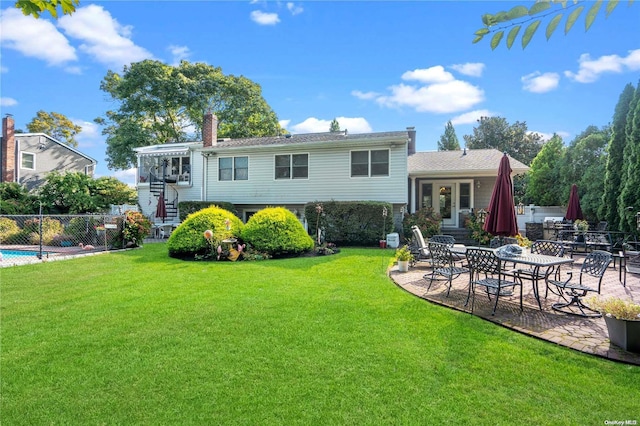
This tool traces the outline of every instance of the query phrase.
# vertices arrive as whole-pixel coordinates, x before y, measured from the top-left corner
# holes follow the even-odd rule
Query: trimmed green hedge
[[[355,201],[351,202],[333,201],[317,201],[305,205],[305,215],[307,219],[309,231],[315,238],[317,227],[324,229],[325,241],[337,244],[341,246],[365,246],[378,245],[380,239],[385,239],[388,233],[394,232],[394,225],[393,212],[391,203],[374,201]],[[318,205],[322,205],[322,213],[318,214],[316,209]],[[383,208],[387,209],[386,221],[383,215]]]
[[[293,213],[282,207],[269,207],[259,211],[252,216],[246,224],[242,232],[242,237],[245,242],[249,244],[251,248],[261,252],[265,252],[274,257],[292,256],[313,249],[314,245],[313,239],[306,232],[303,226]]]
[[[222,240],[240,236],[244,225],[240,219],[231,212],[216,206],[203,209],[188,216],[177,229],[172,232],[167,242],[167,246],[170,257],[186,259],[194,259],[196,255],[203,256],[219,245]],[[204,236],[204,232],[209,229],[214,233],[211,243]],[[228,221],[229,229],[227,229],[227,223]]]
[[[185,221],[187,217],[191,214],[199,211],[209,207],[216,206],[228,211],[234,214],[235,216],[240,217],[234,204],[229,202],[221,201],[184,201],[178,203],[179,214],[179,218],[181,222]]]

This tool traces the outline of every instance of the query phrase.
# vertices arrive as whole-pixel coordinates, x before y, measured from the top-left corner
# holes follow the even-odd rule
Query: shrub
[[[267,253],[272,256],[277,257],[296,255],[313,248],[314,244],[313,240],[306,232],[303,226],[293,213],[282,207],[270,207],[259,211],[252,216],[245,226],[242,232],[242,238],[252,247],[256,250]]]
[[[70,220],[65,230],[65,234],[71,236],[74,243],[87,242],[93,237],[95,227],[102,224],[102,220],[97,218],[89,217],[75,217]]]
[[[226,210],[216,206],[212,206],[191,214],[186,218],[176,230],[172,232],[167,242],[170,257],[186,259],[194,259],[198,256],[203,257],[211,254],[211,250],[216,249],[221,244],[222,240],[240,236],[243,228],[243,224],[237,216]],[[207,230],[211,230],[213,234],[209,242],[205,237],[203,233]]]
[[[9,241],[15,236],[20,233],[20,228],[14,220],[7,218],[0,218],[0,242],[4,242]]]
[[[130,210],[126,210],[125,213],[125,221],[123,225],[123,240],[137,247],[143,239],[150,234],[151,227],[151,223],[142,213]]]
[[[229,202],[219,201],[184,201],[178,203],[179,215],[180,222],[184,222],[189,215],[209,207],[219,207],[230,212],[236,216],[240,217],[234,204]]]
[[[489,232],[484,231],[483,226],[479,221],[478,223],[478,218],[476,214],[470,214],[465,223],[465,227],[470,231],[470,237],[480,245],[488,245],[493,236]]]
[[[45,216],[42,221],[42,243],[45,245],[51,245],[55,236],[64,233],[64,227],[60,221]],[[34,219],[29,219],[25,221],[22,233],[26,236],[30,244],[40,244],[40,221],[39,217]]]
[[[403,232],[405,240],[411,240],[412,236],[412,226],[417,225],[425,238],[430,238],[431,236],[440,234],[442,220],[440,214],[432,208],[423,208],[412,214],[405,213],[403,220]]]
[[[305,205],[305,216],[307,220],[309,232],[315,233],[319,227],[324,233],[324,240],[341,245],[356,245],[365,246],[378,245],[379,240],[386,238],[386,234],[394,231],[393,207],[390,203],[374,201],[360,201],[354,202],[332,201],[322,202],[316,201]],[[382,213],[385,208],[387,212],[386,218]],[[320,212],[316,210],[319,204],[322,208]]]

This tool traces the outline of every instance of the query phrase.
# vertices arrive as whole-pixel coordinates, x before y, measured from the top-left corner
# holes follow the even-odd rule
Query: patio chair
[[[582,302],[582,298],[586,296],[588,292],[595,292],[600,293],[602,281],[605,272],[612,259],[612,255],[607,252],[599,250],[595,250],[588,254],[581,266],[577,282],[572,281],[573,275],[571,271],[567,272],[569,278],[565,281],[548,280],[546,285],[552,285],[556,287],[560,295],[564,298],[566,302],[559,302],[552,305],[554,310],[568,314],[594,318],[601,317],[600,313],[590,308]],[[597,287],[587,285],[587,281],[590,277],[597,282]],[[564,295],[571,296],[569,301]]]
[[[518,268],[515,272],[520,275],[520,278],[537,282],[541,279],[547,279],[548,277],[553,275],[558,281],[560,278],[560,265],[556,266],[551,266],[542,271],[538,268]],[[564,257],[565,247],[561,242],[546,240],[537,240],[532,245],[530,251],[533,254],[539,254],[551,256]],[[547,285],[545,296],[546,299],[549,289]]]
[[[410,245],[410,249],[413,255],[410,262],[411,266],[415,266],[418,261],[425,260],[430,260],[430,256],[428,247],[425,242],[424,238],[420,229],[416,224],[411,227],[413,235],[412,241]]]
[[[431,256],[432,266],[433,268],[431,274],[427,274],[424,276],[425,280],[429,276],[429,285],[426,292],[428,292],[434,280],[439,279],[436,277],[440,276],[444,277],[448,282],[447,296],[449,295],[452,285],[452,281],[461,275],[470,271],[466,268],[455,264],[458,259],[450,250],[450,248],[447,244],[434,242],[428,242],[428,249]]]
[[[455,238],[450,235],[434,235],[428,239],[428,243],[439,243],[446,244],[450,248],[455,245]],[[452,256],[456,262],[464,260],[465,256],[461,254],[456,253],[452,253]],[[466,265],[462,265],[463,268]]]
[[[502,268],[502,261],[497,256],[493,250],[484,248],[469,248],[466,253],[470,274],[469,291],[465,307],[471,298],[472,303],[471,308],[471,313],[473,313],[475,300],[476,287],[483,286],[490,301],[492,296],[495,297],[495,301],[492,314],[495,315],[499,298],[505,296],[512,296],[515,287],[520,287],[520,310],[523,311],[523,297],[522,280],[517,276],[506,276]]]
[[[623,245],[623,250],[622,255],[624,260],[621,263],[621,273],[623,268],[622,263],[624,263],[624,277],[623,286],[626,287],[626,279],[627,273],[636,274],[640,274],[640,251],[628,251]]]

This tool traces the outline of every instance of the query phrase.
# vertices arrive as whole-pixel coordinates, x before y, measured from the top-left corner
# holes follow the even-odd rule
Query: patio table
[[[532,282],[534,297],[535,297],[539,307],[542,311],[542,307],[539,292],[538,283],[540,270],[547,270],[552,266],[558,266],[564,264],[569,264],[575,261],[571,258],[554,256],[539,254],[534,254],[524,251],[521,255],[515,256],[506,256],[500,255],[496,248],[494,250],[501,261],[501,265],[509,262],[526,265],[533,267]],[[455,246],[450,249],[452,253],[465,254],[467,247],[465,246]],[[548,273],[544,275],[545,282],[548,277]]]

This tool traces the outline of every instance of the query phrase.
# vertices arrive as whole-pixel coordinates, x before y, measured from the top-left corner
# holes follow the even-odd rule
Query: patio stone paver
[[[525,334],[579,351],[597,356],[631,364],[640,365],[640,354],[628,352],[610,343],[605,322],[603,318],[584,318],[557,312],[550,307],[562,298],[551,293],[544,299],[545,284],[540,282],[542,310],[539,309],[533,294],[531,282],[525,280],[523,288],[523,312],[519,307],[519,289],[513,298],[505,297],[500,298],[495,316],[490,315],[494,304],[478,292],[476,297],[473,315]],[[447,281],[435,281],[427,292],[429,281],[422,277],[431,271],[427,262],[420,262],[405,273],[398,272],[397,265],[390,269],[389,276],[398,286],[422,299],[460,311],[470,312],[470,306],[465,307],[468,291],[468,273],[454,280],[450,295],[446,297]],[[625,288],[620,281],[618,269],[610,266],[603,279],[601,295],[628,298],[640,304],[640,275],[627,274],[627,284]],[[573,265],[563,267],[564,274],[571,269],[577,277],[583,257],[577,255]]]

